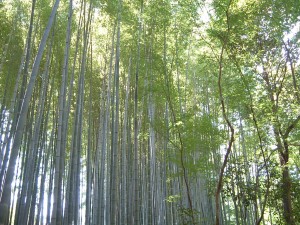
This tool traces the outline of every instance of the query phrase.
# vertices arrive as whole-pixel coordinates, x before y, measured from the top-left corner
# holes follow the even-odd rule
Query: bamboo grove
[[[179,0],[1,0],[0,6],[0,225],[60,225],[79,224],[92,225],[111,224],[154,225],[189,224],[198,225],[299,224],[300,218],[300,80],[300,2],[296,0],[213,0],[207,1]]]

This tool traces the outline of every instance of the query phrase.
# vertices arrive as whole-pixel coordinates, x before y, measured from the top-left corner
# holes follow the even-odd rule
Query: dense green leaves
[[[9,0],[0,3],[0,142],[0,181],[5,184],[11,149],[15,142],[15,134],[19,132],[21,147],[16,150],[17,162],[8,169],[14,172],[12,201],[9,206],[11,223],[24,220],[24,224],[51,223],[52,206],[58,202],[56,210],[58,217],[52,220],[52,224],[80,223],[85,218],[86,224],[218,224],[215,199],[220,196],[219,206],[220,224],[296,224],[299,219],[299,183],[300,91],[299,86],[300,70],[299,63],[300,43],[299,20],[300,2],[296,0],[225,0],[203,1],[181,0],[140,0],[62,1],[59,7],[42,56],[32,97],[29,104],[24,133],[16,130],[26,91],[38,49],[53,6],[53,1],[45,0],[37,1],[32,15],[32,1]],[[72,1],[72,16],[70,31],[68,27],[69,8]],[[34,176],[30,176],[24,171],[31,166]],[[35,188],[33,192],[27,188],[28,183]],[[34,166],[27,161],[34,156]],[[232,127],[234,131],[234,138],[230,138]],[[30,16],[33,20],[30,34]],[[66,34],[70,34],[70,41],[66,39]],[[0,197],[3,192],[1,184]]]

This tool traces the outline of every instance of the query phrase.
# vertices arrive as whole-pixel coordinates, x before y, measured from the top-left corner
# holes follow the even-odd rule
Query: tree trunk
[[[3,223],[5,225],[8,223],[8,219],[11,197],[11,187],[14,175],[14,172],[18,155],[19,149],[21,145],[24,127],[25,127],[26,119],[30,101],[33,91],[35,82],[38,72],[43,53],[45,48],[47,39],[49,35],[55,16],[57,10],[59,5],[60,0],[56,0],[53,7],[48,23],[39,46],[38,52],[34,62],[29,83],[27,87],[25,95],[22,106],[18,124],[17,123],[16,133],[14,138],[14,142],[12,147],[11,154],[5,180],[4,188],[1,200],[0,207],[0,214],[0,223]]]
[[[58,126],[56,144],[55,168],[54,185],[54,194],[53,209],[51,219],[51,225],[61,225],[62,215],[61,203],[62,193],[61,188],[63,175],[64,171],[64,155],[63,153],[64,149],[62,145],[63,136],[66,131],[62,128],[64,128],[63,124],[64,120],[64,114],[66,98],[66,88],[67,76],[68,66],[69,54],[70,42],[71,32],[72,12],[73,14],[72,7],[72,0],[70,0],[69,4],[69,8],[68,23],[66,35],[66,44],[64,54],[64,58],[62,76],[62,80],[60,89],[59,102]]]

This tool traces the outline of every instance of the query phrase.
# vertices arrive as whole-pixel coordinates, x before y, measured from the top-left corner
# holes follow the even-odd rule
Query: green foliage
[[[195,225],[200,223],[198,221],[194,221],[194,223],[192,217],[197,217],[197,213],[194,209],[193,212],[190,208],[186,208],[179,206],[178,209],[179,215],[181,219],[181,223],[184,225],[188,225],[190,224]]]
[[[178,195],[171,195],[167,197],[166,201],[170,203],[175,202],[177,202],[181,197]]]
[[[0,96],[4,96],[3,95],[6,89],[7,91],[7,95],[4,104],[9,105],[12,94],[13,89],[17,75],[18,70],[21,59],[23,45],[22,34],[20,29],[17,25],[16,19],[13,14],[13,18],[9,16],[5,8],[3,6],[0,10],[0,25],[1,29],[0,36],[0,46],[1,50],[0,59],[0,63],[4,63],[0,66],[3,66],[0,72]]]
[[[71,92],[70,77],[73,70],[75,76],[72,88],[70,116],[68,124],[65,165],[71,165],[70,149],[72,145],[75,111],[77,104],[79,75],[82,67],[84,26],[79,18],[87,17],[87,10],[90,3],[93,7],[91,24],[88,42],[87,60],[85,66],[85,80],[81,126],[81,148],[86,150],[88,141],[92,142],[93,157],[99,149],[101,154],[104,146],[110,150],[112,143],[112,122],[116,107],[115,84],[114,76],[116,63],[116,20],[120,16],[120,101],[118,140],[117,149],[125,149],[126,159],[126,171],[122,171],[124,151],[117,151],[116,162],[109,150],[102,162],[106,170],[103,181],[108,188],[110,178],[110,163],[116,163],[117,180],[122,180],[125,173],[127,189],[131,191],[132,183],[138,180],[143,216],[147,214],[152,204],[156,207],[167,205],[165,211],[167,216],[161,214],[158,218],[172,217],[177,224],[192,224],[191,216],[195,216],[195,224],[213,224],[214,211],[210,216],[203,205],[212,210],[216,187],[229,138],[228,127],[221,109],[220,92],[217,82],[221,71],[221,88],[227,116],[235,130],[235,139],[224,174],[222,185],[222,213],[228,224],[249,224],[258,218],[267,193],[265,214],[274,215],[273,224],[284,224],[282,201],[282,167],[280,160],[279,140],[287,142],[289,157],[287,165],[290,169],[292,204],[296,221],[300,221],[299,176],[300,159],[299,154],[300,125],[296,121],[300,113],[299,102],[299,44],[300,32],[292,34],[299,21],[300,2],[296,0],[225,0],[203,1],[181,0],[122,1],[118,0],[84,1],[86,12],[80,16],[80,2],[74,3],[66,96]],[[13,1],[13,8],[4,2],[0,4],[0,41],[1,53],[0,60],[4,62],[0,74],[0,104],[9,105],[29,26],[31,1]],[[43,114],[43,124],[49,121],[41,135],[47,140],[38,146],[50,145],[52,149],[50,156],[54,156],[55,145],[58,127],[57,114],[67,28],[69,1],[63,0],[60,6],[47,45],[53,44],[49,70],[50,80],[47,91],[45,111],[50,112],[49,119]],[[29,74],[54,1],[43,0],[36,3],[33,30],[32,49],[29,61]],[[37,123],[36,109],[38,105],[37,97],[41,90],[41,75],[35,84],[35,93],[30,106],[32,113],[27,117],[30,128]],[[135,146],[135,118],[137,118],[138,171],[133,172],[133,150]],[[190,186],[194,211],[188,208],[186,186]],[[109,112],[107,130],[102,130],[105,112]],[[44,53],[39,75],[44,72],[46,57]],[[205,9],[210,16],[205,23],[201,22]],[[32,129],[28,128],[23,142],[27,143]],[[86,169],[87,163],[86,157],[83,153],[82,168]],[[92,169],[94,174],[98,162],[93,158]],[[126,100],[126,87],[128,75],[130,83]],[[135,108],[135,88],[137,88],[137,112]],[[50,144],[49,135],[54,132],[54,140]],[[291,126],[291,130],[285,138],[285,131]],[[105,132],[106,143],[100,143]],[[132,198],[126,193],[126,201],[130,202]],[[151,200],[151,187],[156,188]],[[110,90],[108,85],[110,74],[112,79]],[[121,189],[116,191],[123,200]],[[6,89],[8,98],[2,100]],[[80,174],[82,184],[86,177]],[[91,95],[91,107],[87,104]],[[92,189],[97,186],[93,179]],[[78,51],[75,57],[75,51],[78,43]],[[106,102],[108,94],[111,102]],[[21,151],[26,151],[26,143]],[[269,223],[266,215],[264,223]],[[236,213],[246,215],[238,217]],[[148,111],[153,108],[153,115]],[[116,188],[123,188],[123,183]],[[84,208],[86,203],[80,202]]]

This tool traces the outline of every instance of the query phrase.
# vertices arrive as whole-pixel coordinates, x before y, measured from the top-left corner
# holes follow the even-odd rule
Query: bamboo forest
[[[0,225],[292,225],[300,225],[300,0],[0,0]]]

